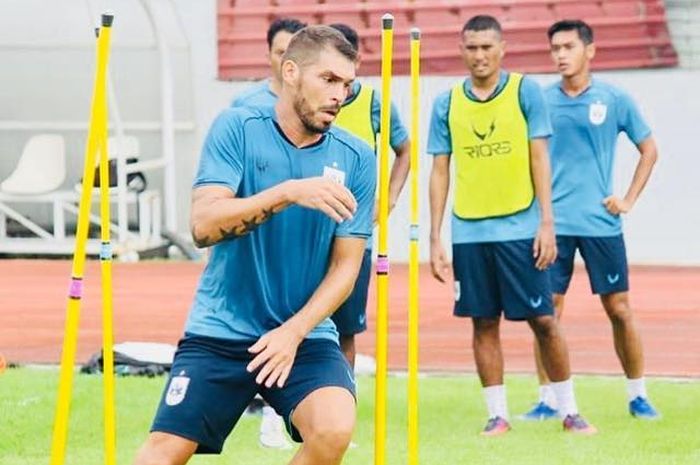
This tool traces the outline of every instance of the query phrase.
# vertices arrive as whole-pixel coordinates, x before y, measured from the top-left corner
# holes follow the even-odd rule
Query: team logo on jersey
[[[190,381],[189,377],[184,376],[185,372],[183,371],[177,376],[172,377],[166,396],[165,402],[169,406],[174,406],[180,404],[184,400],[188,387]]]
[[[461,288],[460,281],[455,281],[454,283],[454,287],[455,301],[459,301],[461,297]]]
[[[259,171],[261,172],[265,172],[267,169],[269,165],[269,163],[267,160],[259,159],[256,162],[256,166]]]
[[[341,185],[345,185],[345,172],[337,168],[338,164],[334,162],[332,167],[324,166],[323,173],[323,177],[327,178]]]
[[[603,124],[606,118],[607,112],[607,105],[603,104],[602,102],[598,101],[598,102],[591,104],[589,108],[589,116],[590,122],[594,125],[599,125]]]
[[[482,132],[479,132],[472,124],[472,130],[474,134],[479,140],[483,141],[492,136],[496,128],[495,121],[495,119],[494,119],[488,129]]]

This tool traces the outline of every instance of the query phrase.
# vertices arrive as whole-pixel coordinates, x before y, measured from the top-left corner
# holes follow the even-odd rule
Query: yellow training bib
[[[363,84],[354,99],[348,103],[343,105],[335,120],[334,124],[346,130],[367,143],[374,151],[376,147],[376,135],[373,128],[372,121],[372,108],[373,90],[371,86]]]
[[[522,75],[510,72],[506,86],[495,97],[483,102],[472,101],[465,95],[463,81],[454,86],[451,95],[448,119],[456,177],[455,187],[454,214],[460,218],[472,220],[511,215],[529,208],[535,198],[530,168],[530,155],[527,122],[520,107],[519,94]]]

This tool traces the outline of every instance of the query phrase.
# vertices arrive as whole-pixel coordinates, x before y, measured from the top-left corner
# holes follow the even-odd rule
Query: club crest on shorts
[[[177,376],[172,377],[167,392],[165,402],[168,406],[174,406],[180,404],[184,400],[188,387],[190,381],[189,377],[184,376],[185,372],[183,371]]]
[[[594,125],[599,125],[603,124],[606,118],[607,112],[607,107],[603,102],[598,101],[598,102],[591,104],[589,108],[589,116],[590,122]]]

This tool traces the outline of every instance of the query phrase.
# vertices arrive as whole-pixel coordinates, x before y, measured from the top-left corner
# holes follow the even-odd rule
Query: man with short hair
[[[375,150],[377,137],[380,131],[381,95],[369,85],[355,80],[349,94],[333,124],[346,130],[362,140]],[[358,278],[351,295],[332,316],[339,332],[341,348],[353,367],[356,355],[355,335],[366,330],[366,314],[367,298],[372,265],[372,241],[370,238],[367,243],[362,265]],[[389,207],[390,211],[394,208],[408,175],[410,166],[408,134],[402,122],[396,106],[392,102],[390,112],[390,144],[396,155],[391,170],[389,182]],[[358,53],[357,70],[359,70],[361,59],[359,52],[359,40],[357,32],[347,24],[337,23],[329,26],[342,33]]]
[[[371,233],[376,177],[374,154],[364,143],[331,126],[355,76],[355,51],[339,32],[324,26],[310,26],[299,32],[290,43],[282,62],[283,86],[276,107],[263,109],[239,108],[225,110],[213,124],[205,142],[194,185],[191,220],[193,240],[201,247],[213,246],[210,259],[200,281],[190,314],[148,439],[137,455],[135,465],[184,465],[194,453],[220,453],[225,440],[253,396],[258,392],[281,414],[292,437],[302,443],[290,464],[339,465],[350,441],[355,421],[355,382],[351,368],[339,348],[338,335],[329,317],[350,293],[361,264],[365,241]]]
[[[567,20],[554,23],[548,31],[552,58],[562,79],[544,91],[554,130],[551,143],[553,178],[553,200],[559,256],[552,268],[553,300],[557,318],[561,318],[564,308],[564,297],[572,277],[576,250],[582,255],[589,277],[592,292],[598,294],[612,326],[615,349],[627,378],[628,409],[633,418],[654,419],[660,417],[648,399],[644,378],[641,337],[635,323],[628,296],[628,269],[620,215],[630,211],[647,183],[657,158],[657,148],[649,128],[631,97],[620,89],[590,76],[590,63],[595,55],[593,32],[589,25],[579,20]],[[625,196],[621,199],[613,194],[613,168],[617,138],[621,131],[637,146],[640,156],[633,178]],[[537,355],[538,373],[541,385],[539,402],[523,418],[533,420],[545,419],[555,415],[557,406],[550,393],[549,380]]]
[[[266,37],[268,48],[268,56],[270,64],[270,77],[259,82],[235,97],[231,105],[233,107],[249,106],[256,108],[273,107],[276,103],[282,87],[282,78],[281,73],[282,59],[294,34],[304,28],[306,24],[294,18],[280,18],[273,21],[268,28]],[[283,419],[262,399],[261,418],[258,440],[263,447],[279,449],[289,449],[293,447],[285,436]],[[258,406],[260,401],[256,399]]]
[[[306,24],[294,18],[280,18],[272,22],[268,28],[266,37],[268,48],[268,56],[271,72],[270,77],[259,82],[235,97],[231,104],[232,107],[243,106],[274,106],[282,88],[282,80],[281,71],[282,59],[292,37],[297,32],[306,26]]]
[[[535,334],[547,372],[554,381],[552,385],[560,402],[564,431],[591,435],[597,431],[578,412],[570,373],[567,347],[553,312],[547,268],[556,258],[547,139],[552,132],[539,85],[525,76],[500,70],[505,47],[499,22],[491,16],[480,15],[470,19],[463,27],[461,41],[462,56],[470,72],[469,77],[438,97],[434,104],[427,151],[434,155],[430,181],[431,238],[431,269],[436,279],[445,283],[448,263],[440,236],[450,177],[449,160],[454,159],[456,176],[452,223],[453,265],[455,284],[455,316],[472,318],[474,355],[487,404],[489,419],[481,435],[494,436],[506,433],[510,428],[503,375],[504,369],[499,330],[501,314],[507,319],[527,322]]]

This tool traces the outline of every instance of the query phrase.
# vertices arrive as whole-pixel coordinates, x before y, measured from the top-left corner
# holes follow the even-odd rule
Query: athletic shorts
[[[575,255],[577,249],[583,258],[588,273],[591,289],[594,294],[606,295],[621,292],[625,292],[629,290],[628,268],[625,244],[623,235],[607,237],[593,237],[565,236],[557,236],[558,257],[552,268],[552,283],[553,291],[558,294],[565,294],[569,286],[573,272]]]
[[[198,443],[197,453],[220,453],[225,440],[252,399],[259,393],[284,419],[288,431],[295,441],[301,442],[302,438],[290,421],[296,406],[312,392],[324,387],[337,386],[347,389],[355,396],[355,383],[352,370],[336,342],[325,339],[306,339],[299,345],[293,367],[284,386],[268,388],[255,382],[256,372],[248,373],[245,368],[254,356],[246,350],[256,341],[235,341],[187,334],[179,343],[169,378],[158,408],[151,430],[177,435]]]
[[[461,317],[482,318],[499,318],[503,312],[506,319],[520,321],[553,314],[549,273],[536,269],[533,254],[533,239],[513,241],[457,244],[453,244],[453,266],[455,281],[455,301],[454,314]]]
[[[365,250],[360,270],[351,294],[348,298],[337,310],[331,317],[336,325],[338,332],[341,336],[353,335],[365,331],[367,327],[366,320],[366,311],[368,291],[372,267],[371,250]]]

